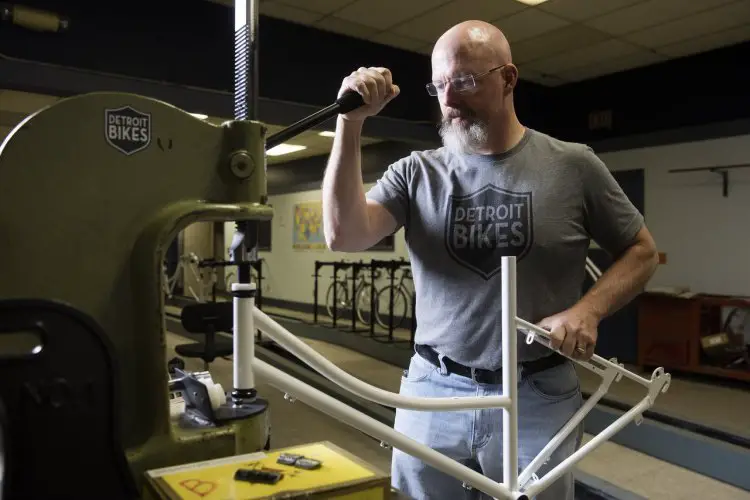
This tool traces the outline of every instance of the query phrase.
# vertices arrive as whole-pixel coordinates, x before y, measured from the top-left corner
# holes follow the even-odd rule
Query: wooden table
[[[702,360],[701,337],[721,332],[721,316],[722,308],[740,307],[750,309],[750,298],[702,295],[685,298],[657,293],[643,293],[638,300],[638,364],[642,366],[662,366],[666,369],[710,375],[746,381],[750,382],[750,369],[729,369],[707,364]]]

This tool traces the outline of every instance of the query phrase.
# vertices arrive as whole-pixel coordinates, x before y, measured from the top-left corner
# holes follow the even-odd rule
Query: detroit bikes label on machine
[[[105,137],[108,144],[125,155],[131,155],[146,149],[150,145],[152,136],[151,114],[139,111],[129,105],[113,109],[105,109]]]

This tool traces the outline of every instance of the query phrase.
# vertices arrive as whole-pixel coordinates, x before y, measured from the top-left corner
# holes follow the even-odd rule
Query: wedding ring
[[[575,350],[580,353],[583,354],[585,354],[586,350],[586,348],[580,344],[578,344]]]

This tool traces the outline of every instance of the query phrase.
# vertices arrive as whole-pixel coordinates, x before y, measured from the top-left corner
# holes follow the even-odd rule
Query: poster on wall
[[[311,249],[317,250],[327,248],[323,231],[323,226],[322,203],[319,201],[307,202],[294,204],[293,245],[294,249],[310,250]]]

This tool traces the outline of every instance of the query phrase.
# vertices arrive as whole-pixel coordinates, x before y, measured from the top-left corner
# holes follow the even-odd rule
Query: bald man
[[[325,236],[330,250],[360,252],[403,227],[415,284],[417,320],[415,353],[402,378],[400,392],[406,396],[453,397],[502,395],[501,310],[501,256],[517,256],[517,302],[519,316],[551,330],[554,351],[540,344],[519,342],[519,466],[523,470],[583,404],[574,364],[562,355],[585,360],[593,355],[600,321],[633,299],[642,290],[657,266],[657,251],[642,216],[630,202],[601,160],[585,145],[561,141],[521,124],[514,110],[513,97],[519,74],[505,36],[494,26],[477,20],[456,25],[437,40],[432,55],[432,80],[426,89],[440,103],[442,148],[414,153],[391,164],[373,188],[365,193],[360,166],[360,140],[363,123],[400,94],[391,72],[384,68],[361,68],[344,79],[339,95],[351,89],[361,93],[366,105],[340,117],[322,188]],[[432,412],[397,410],[394,429],[502,483],[502,411],[498,410]],[[414,499],[480,498],[455,479],[394,448],[392,464],[392,485]],[[587,250],[594,239],[615,261],[591,290],[581,296]],[[583,432],[580,428],[570,433],[536,475],[542,476],[577,449]],[[573,500],[573,476],[566,473],[538,496],[537,500]]]

